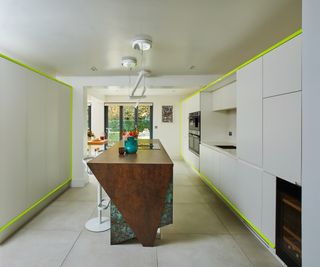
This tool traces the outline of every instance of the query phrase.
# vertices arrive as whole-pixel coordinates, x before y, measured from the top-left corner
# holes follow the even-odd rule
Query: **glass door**
[[[118,105],[107,105],[109,106],[105,106],[105,133],[107,137],[108,141],[108,146],[112,146],[113,145],[120,140],[120,134],[121,130],[120,123],[120,106]]]
[[[139,131],[139,139],[153,139],[153,104],[146,104],[141,103],[136,109],[134,105],[130,103],[116,104],[111,103],[105,105],[105,130],[106,135],[109,140],[108,145],[111,146],[123,138],[121,134],[124,131],[128,131],[133,130],[137,127]]]

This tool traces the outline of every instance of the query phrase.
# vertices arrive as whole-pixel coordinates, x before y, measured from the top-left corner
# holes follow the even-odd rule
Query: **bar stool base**
[[[85,225],[86,229],[93,232],[101,232],[106,231],[110,229],[110,219],[106,217],[102,217],[101,220],[102,223],[100,223],[100,221],[99,217],[95,217],[97,218],[93,218],[88,221],[87,222]]]

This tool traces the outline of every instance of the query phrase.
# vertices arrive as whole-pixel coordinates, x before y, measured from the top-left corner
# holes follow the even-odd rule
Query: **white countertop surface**
[[[203,140],[205,141],[201,141],[201,144],[207,147],[214,149],[227,155],[229,155],[235,158],[237,158],[237,150],[235,149],[223,149],[216,146],[219,145],[225,145],[229,146],[231,145],[236,146],[236,144],[231,142],[225,141],[209,141]]]

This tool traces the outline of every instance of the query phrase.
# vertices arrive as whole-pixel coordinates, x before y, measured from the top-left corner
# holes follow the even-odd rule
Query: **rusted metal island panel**
[[[158,227],[173,223],[173,162],[158,139],[138,141],[144,149],[138,149],[136,154],[119,155],[118,149],[122,142],[119,142],[87,164],[112,201],[111,202],[111,244],[117,244],[136,237],[139,242],[144,246],[153,246],[155,241]],[[155,149],[146,149],[146,144],[155,144]]]

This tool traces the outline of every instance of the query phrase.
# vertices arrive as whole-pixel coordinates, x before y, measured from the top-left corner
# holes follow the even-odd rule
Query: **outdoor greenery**
[[[135,110],[134,106],[123,106],[123,131],[127,131],[134,130],[136,126],[137,126],[142,138],[143,138],[142,133],[149,133],[150,123],[150,106],[146,105],[139,105],[137,111],[138,120],[138,125],[135,125]],[[114,143],[118,141],[120,136],[120,119],[119,121],[120,113],[120,105],[108,105],[108,125],[110,129],[109,132],[109,143]]]

